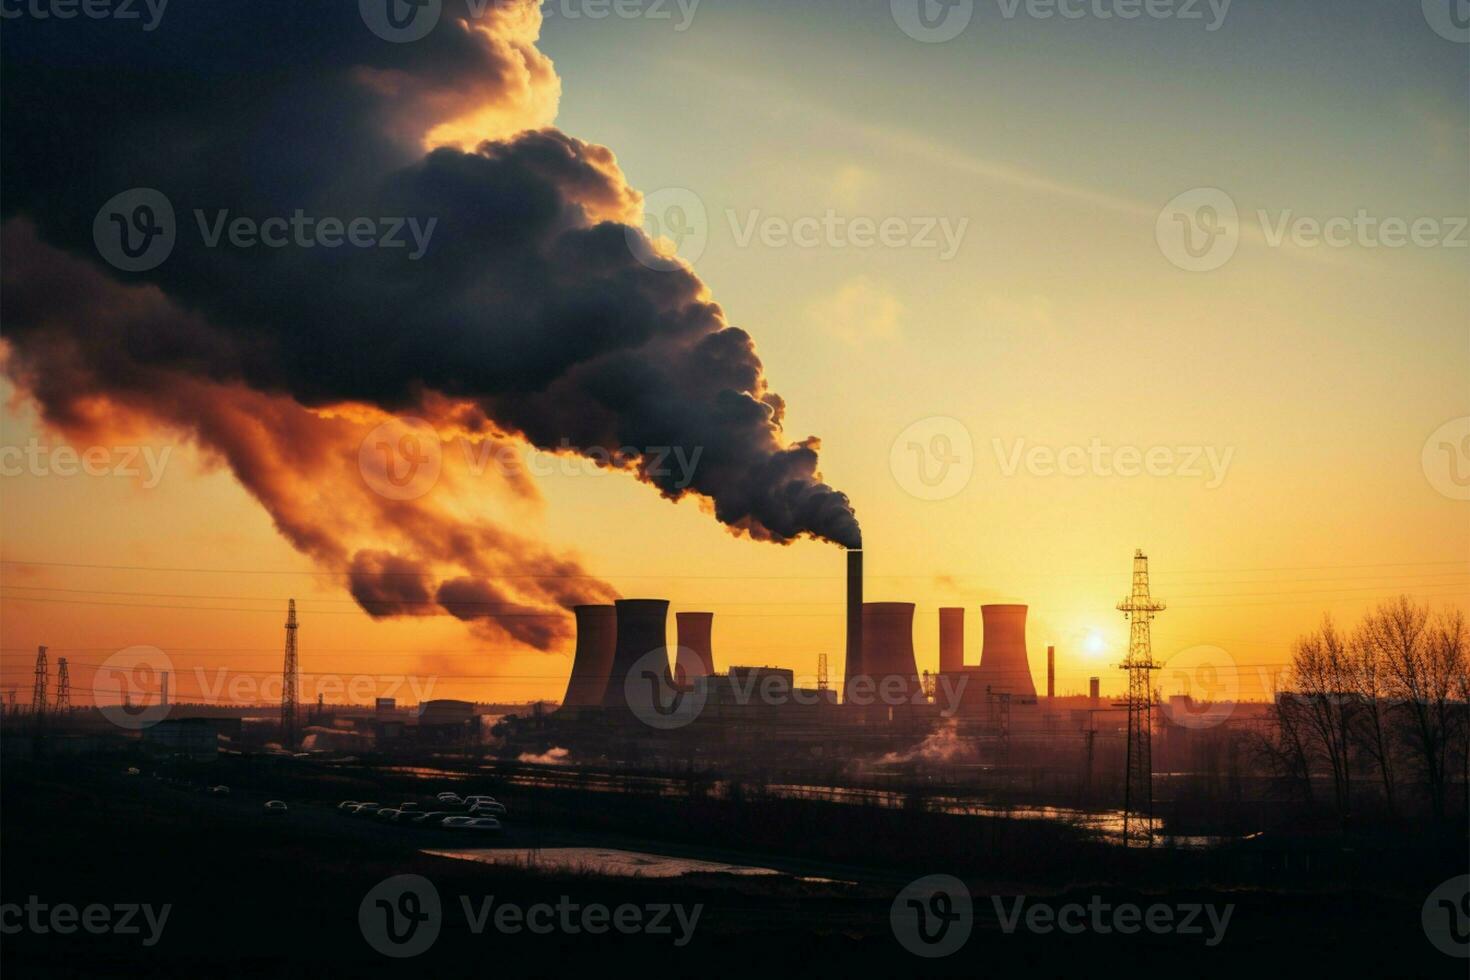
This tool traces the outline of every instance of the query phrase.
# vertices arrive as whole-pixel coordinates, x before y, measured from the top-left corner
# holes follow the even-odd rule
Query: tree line
[[[1436,612],[1403,596],[1378,606],[1348,631],[1325,616],[1320,627],[1296,640],[1286,681],[1274,700],[1274,730],[1262,744],[1272,768],[1295,784],[1310,804],[1318,794],[1313,787],[1330,779],[1333,807],[1344,823],[1372,799],[1395,817],[1413,807],[1426,806],[1434,818],[1443,822],[1456,806],[1467,807],[1466,788],[1470,783],[1470,634],[1464,612],[1451,606]]]

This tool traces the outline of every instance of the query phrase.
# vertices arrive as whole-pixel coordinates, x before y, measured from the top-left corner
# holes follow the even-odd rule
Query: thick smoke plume
[[[415,43],[389,43],[367,29],[355,3],[213,2],[171,6],[154,32],[128,31],[112,20],[34,20],[0,35],[6,372],[53,426],[75,434],[131,425],[181,432],[232,471],[295,547],[342,574],[353,596],[371,616],[449,614],[536,647],[559,643],[568,628],[559,608],[616,595],[566,556],[433,502],[384,500],[362,487],[355,458],[365,432],[392,413],[425,417],[445,439],[518,440],[623,466],[673,500],[690,492],[711,501],[716,518],[738,533],[783,543],[808,535],[856,548],[861,534],[846,497],[820,480],[816,439],[788,441],[782,432],[783,400],[768,389],[751,337],[729,324],[698,278],[681,264],[645,261],[654,249],[636,228],[642,206],[608,150],[552,130],[560,81],[535,45],[541,20],[536,3],[446,4],[438,27]],[[432,230],[417,261],[408,248],[232,246],[205,233],[223,212],[261,222],[271,218],[412,219]],[[165,262],[147,271],[123,272],[100,260],[92,225],[104,201],[133,187],[159,190],[175,210],[178,237]],[[628,447],[683,447],[700,460],[687,486],[650,456],[623,457]],[[535,489],[508,476],[509,492],[532,495]]]

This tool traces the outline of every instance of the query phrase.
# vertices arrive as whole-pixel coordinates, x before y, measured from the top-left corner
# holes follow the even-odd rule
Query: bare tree
[[[1454,704],[1458,662],[1463,650],[1464,620],[1458,613],[1447,613],[1431,626],[1430,607],[1415,604],[1405,595],[1384,604],[1364,619],[1363,635],[1385,670],[1404,737],[1404,744],[1422,774],[1434,817],[1443,819],[1446,812],[1446,774],[1450,748],[1455,734]]]
[[[1426,686],[1434,696],[1430,721],[1436,733],[1443,736],[1441,765],[1444,782],[1444,804],[1448,804],[1449,786],[1455,754],[1460,756],[1462,791],[1467,794],[1467,807],[1470,807],[1470,627],[1462,610],[1448,606],[1430,623],[1428,661],[1432,682]]]
[[[1395,755],[1391,727],[1390,709],[1391,683],[1380,648],[1381,637],[1366,620],[1355,632],[1350,647],[1349,664],[1353,690],[1358,702],[1354,728],[1356,738],[1377,767],[1387,807],[1391,813],[1395,811]]]
[[[1327,762],[1333,777],[1335,803],[1340,816],[1347,816],[1351,801],[1352,766],[1353,668],[1346,640],[1328,616],[1319,630],[1297,639],[1290,673],[1299,698],[1303,724],[1318,755]]]

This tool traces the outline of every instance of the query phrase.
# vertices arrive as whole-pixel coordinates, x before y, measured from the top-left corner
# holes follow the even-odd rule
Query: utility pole
[[[286,631],[281,709],[282,748],[288,751],[294,751],[297,743],[298,697],[298,680],[297,621],[295,599],[290,599],[285,627]]]
[[[1155,615],[1166,608],[1165,603],[1150,597],[1148,558],[1141,549],[1134,553],[1131,595],[1116,606],[1130,622],[1130,642],[1126,661],[1119,666],[1128,673],[1127,709],[1128,717],[1124,810],[1124,847],[1129,845],[1133,807],[1140,806],[1144,819],[1144,841],[1151,843],[1153,823],[1151,732],[1152,705],[1151,672],[1161,667],[1151,656],[1151,623]]]

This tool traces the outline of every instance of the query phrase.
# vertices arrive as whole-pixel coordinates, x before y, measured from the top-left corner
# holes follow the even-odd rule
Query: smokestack
[[[850,687],[854,678],[864,673],[862,656],[864,631],[863,616],[863,552],[859,549],[851,549],[846,552],[847,560],[846,604],[846,642],[843,695],[844,703],[850,699]]]
[[[160,703],[162,707],[168,707],[169,703],[169,672],[163,671],[161,674],[161,686]]]
[[[616,601],[616,639],[612,666],[602,698],[603,707],[628,707],[624,684],[639,659],[657,650],[663,653],[663,669],[667,673],[666,621],[669,602],[665,600],[639,599],[626,599]]]
[[[695,677],[713,675],[715,671],[712,649],[712,626],[713,612],[678,612],[676,616],[677,643],[678,649],[675,659],[675,669],[678,681],[681,685]]]
[[[995,692],[1035,698],[1036,693],[1034,683],[1030,673],[1026,647],[1025,632],[1027,606],[1018,604],[994,604],[982,606],[983,628],[984,637],[981,661],[975,683],[982,692],[988,688]]]
[[[863,650],[862,655],[863,673],[872,685],[869,696],[884,699],[880,703],[891,707],[890,696],[901,703],[912,703],[922,690],[917,668],[912,636],[915,605],[911,603],[877,602],[863,604],[862,612]]]
[[[613,665],[616,645],[616,608],[612,605],[580,605],[573,608],[576,619],[576,645],[572,669],[566,693],[562,703],[564,707],[595,707],[601,705]]]
[[[1093,706],[1096,706],[1100,700],[1100,678],[1096,677],[1092,677],[1089,681],[1089,696]]]
[[[957,673],[963,670],[964,662],[964,609],[960,607],[948,607],[939,609],[939,673]]]
[[[1055,646],[1050,644],[1047,648],[1047,699],[1055,698]]]

